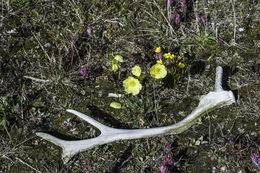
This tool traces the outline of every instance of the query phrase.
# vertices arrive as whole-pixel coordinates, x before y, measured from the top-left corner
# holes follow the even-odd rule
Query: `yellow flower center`
[[[134,87],[136,85],[135,81],[130,81],[129,84],[129,86]]]

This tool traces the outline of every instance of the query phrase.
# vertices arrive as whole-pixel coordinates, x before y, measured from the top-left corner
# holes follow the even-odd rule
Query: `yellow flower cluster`
[[[165,53],[163,54],[161,47],[160,46],[156,48],[155,51],[158,59],[158,57],[159,57],[159,60],[157,60],[157,64],[161,64],[162,66],[163,62],[162,57],[164,57],[164,58],[173,60],[175,56],[176,55],[169,53],[171,52]],[[175,60],[175,61],[179,68],[184,68],[185,66],[185,64],[179,61],[184,58],[180,57],[182,56],[178,56]],[[169,61],[166,62],[169,63]],[[159,56],[157,55],[161,55]]]
[[[174,59],[175,55],[170,53],[171,52],[165,53],[163,54],[161,47],[160,46],[155,49],[157,59],[158,57],[157,63],[150,68],[150,74],[153,78],[157,79],[161,79],[166,77],[167,75],[167,68],[163,64],[163,60],[162,62],[163,57],[170,60]],[[139,80],[131,76],[128,77],[128,78],[123,81],[123,85],[126,92],[126,93],[134,95],[140,94],[139,93],[142,88],[142,84],[139,81]],[[133,67],[131,71],[132,75],[137,76],[135,77],[140,77],[142,70],[140,66],[137,65]],[[180,56],[178,56],[172,63],[176,64],[179,68],[183,68],[185,67],[184,63],[183,63],[179,61],[183,58]],[[119,56],[118,56],[113,60],[115,61],[114,64],[118,64],[115,62],[123,62],[123,58],[122,58]],[[110,106],[113,107],[120,108],[120,106],[114,103]],[[166,60],[167,64],[172,61],[170,61]],[[117,68],[113,68],[116,70],[117,70]]]
[[[163,53],[163,57],[167,59],[173,59],[174,58],[174,54],[172,54],[169,52],[164,54]]]

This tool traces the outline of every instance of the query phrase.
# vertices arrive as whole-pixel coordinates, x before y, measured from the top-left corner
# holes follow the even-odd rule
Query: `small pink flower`
[[[178,0],[178,4],[181,8],[183,13],[186,13],[187,9],[186,2],[186,0]]]
[[[167,11],[170,13],[171,12],[172,0],[167,0]]]
[[[176,12],[175,22],[178,26],[180,22],[180,15],[177,13]]]
[[[175,22],[175,24],[179,25],[180,21],[180,15],[176,12],[173,10],[172,9],[170,16],[170,20],[171,22]]]
[[[87,77],[88,72],[86,68],[87,67],[81,67],[80,71],[81,75],[85,78],[83,79],[86,80],[86,75]]]
[[[88,27],[87,30],[88,35],[91,36],[92,36],[92,33],[94,29],[92,28],[94,27]]]
[[[231,135],[228,139],[228,143],[231,145],[234,145],[235,142],[232,136]]]
[[[166,165],[162,164],[161,166],[160,164],[160,173],[167,173],[168,171],[168,167]]]
[[[204,25],[206,24],[206,21],[205,16],[201,15],[199,15],[198,18],[199,22]]]
[[[169,154],[165,156],[164,161],[163,161],[165,165],[167,165],[172,166],[176,164],[174,162],[171,154]]]
[[[176,13],[174,10],[172,10],[170,16],[171,23],[172,21],[173,23]]]
[[[260,168],[260,154],[254,153],[251,157],[252,160],[255,165],[259,168]]]
[[[70,40],[70,42],[74,44],[76,41],[74,37],[71,37]]]
[[[169,153],[171,150],[171,146],[170,142],[166,142],[168,143],[165,143],[164,148],[165,152]]]

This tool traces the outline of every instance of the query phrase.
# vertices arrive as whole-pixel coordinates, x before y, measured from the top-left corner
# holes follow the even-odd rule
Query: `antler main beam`
[[[235,98],[232,91],[224,91],[222,87],[222,79],[223,71],[222,67],[217,67],[216,72],[215,91],[211,92],[201,97],[199,104],[192,113],[188,115],[185,119],[175,124],[167,126],[161,127],[152,128],[144,129],[118,129],[109,127],[101,123],[86,115],[71,109],[67,109],[67,111],[76,115],[86,121],[100,130],[101,134],[97,137],[89,139],[69,141],[60,139],[46,133],[38,132],[35,134],[61,147],[63,151],[61,156],[65,164],[76,154],[87,150],[96,146],[109,143],[120,140],[133,139],[144,138],[162,135],[178,134],[184,131],[193,125],[203,114],[224,106],[229,105],[235,102]]]

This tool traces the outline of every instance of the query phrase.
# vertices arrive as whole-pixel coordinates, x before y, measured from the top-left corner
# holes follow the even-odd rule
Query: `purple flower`
[[[183,3],[183,0],[178,0],[178,4],[180,7]]]
[[[167,0],[167,9],[169,15],[171,11],[172,1],[172,0]]]
[[[156,53],[156,57],[158,60],[162,59],[163,55],[163,52],[159,52],[161,53]]]
[[[255,165],[259,168],[260,168],[260,155],[256,153],[254,153],[251,157],[252,160]]]
[[[171,150],[171,146],[170,142],[166,142],[168,143],[165,143],[164,148],[165,152],[169,153]]]
[[[178,26],[180,22],[180,15],[177,13],[176,12],[175,22]]]
[[[168,171],[168,167],[166,165],[162,164],[160,166],[160,173],[167,173]]]
[[[178,4],[181,8],[183,13],[186,13],[187,9],[186,4],[186,0],[178,0]]]
[[[92,28],[94,27],[88,27],[87,30],[88,35],[91,36],[92,36],[92,33],[94,29]]]
[[[70,42],[74,44],[75,42],[76,41],[74,37],[71,37],[70,40]]]
[[[204,26],[206,23],[206,21],[205,16],[201,15],[199,15],[198,18],[199,22],[203,24]]]
[[[235,145],[233,144],[235,143],[233,137],[231,135],[228,139],[228,143],[231,145]]]
[[[177,13],[173,10],[172,9],[170,16],[170,21],[173,22],[176,14]]]
[[[86,75],[87,77],[88,71],[87,72],[86,67],[81,67],[80,72],[83,77],[84,75],[84,80],[86,80]]]
[[[163,161],[165,165],[167,165],[172,166],[176,164],[174,162],[171,154],[167,154],[164,159],[164,161]]]
[[[170,16],[170,20],[171,22],[175,22],[175,24],[179,25],[180,21],[180,15],[176,12],[173,10],[172,9]]]

